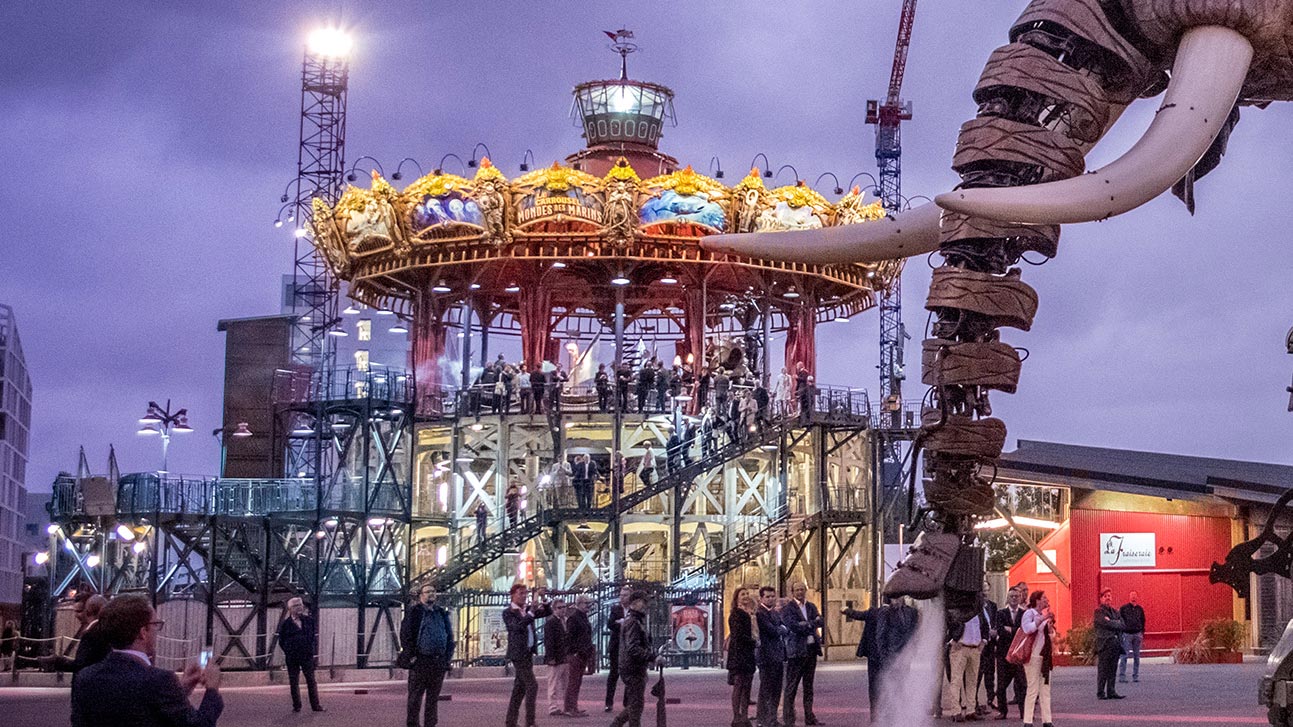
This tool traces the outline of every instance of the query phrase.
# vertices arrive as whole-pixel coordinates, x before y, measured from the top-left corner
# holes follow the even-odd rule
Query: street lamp
[[[138,420],[141,426],[137,433],[142,436],[160,435],[162,444],[162,454],[163,462],[158,474],[166,474],[168,465],[168,450],[171,433],[188,433],[194,431],[188,423],[187,408],[181,408],[171,413],[171,402],[168,398],[165,408],[153,401],[149,402],[146,414]]]
[[[250,430],[248,423],[244,422],[238,422],[234,428],[218,428],[213,430],[212,434],[218,441],[220,445],[220,467],[219,472],[221,477],[225,477],[225,470],[227,458],[227,449],[226,436],[230,436],[241,439],[253,436],[254,433]]]

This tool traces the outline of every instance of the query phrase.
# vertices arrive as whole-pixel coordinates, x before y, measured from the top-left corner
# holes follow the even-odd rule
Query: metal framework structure
[[[895,430],[888,434],[881,432],[881,477],[884,489],[890,499],[886,511],[899,505],[903,481],[902,440],[910,438],[911,425],[902,421],[902,382],[904,378],[904,343],[909,338],[902,323],[901,267],[880,298],[880,399],[887,416],[882,429]],[[886,97],[883,101],[871,100],[867,102],[866,124],[876,125],[875,153],[879,174],[878,192],[885,209],[890,215],[901,211],[904,205],[901,189],[901,123],[912,118],[912,104],[901,99],[901,90],[915,16],[916,0],[903,0],[891,73]],[[905,520],[908,513],[898,510],[896,520]]]

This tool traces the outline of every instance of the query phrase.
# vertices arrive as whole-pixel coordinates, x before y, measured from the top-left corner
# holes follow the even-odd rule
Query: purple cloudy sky
[[[672,86],[680,124],[662,142],[667,151],[703,170],[715,154],[735,180],[759,151],[811,181],[826,170],[847,178],[874,169],[872,132],[862,124],[864,102],[886,88],[899,2],[655,2],[125,3],[7,3],[0,11],[0,138],[7,140],[0,201],[9,225],[0,259],[0,300],[15,306],[36,390],[28,487],[45,490],[57,470],[74,467],[82,443],[97,468],[114,442],[126,471],[157,467],[157,442],[134,437],[135,421],[149,399],[171,398],[189,407],[197,433],[173,444],[172,471],[213,472],[219,449],[206,432],[219,425],[223,346],[216,320],[277,311],[279,276],[290,267],[291,235],[270,225],[296,160],[299,63],[304,34],[339,7],[356,37],[348,123],[348,159],[368,153],[389,164],[411,155],[429,169],[448,151],[467,157],[476,141],[486,142],[504,173],[514,174],[527,147],[542,164],[577,149],[579,135],[566,116],[571,85],[616,71],[601,30],[633,27],[644,50],[631,64],[632,75]],[[1024,275],[1042,294],[1034,332],[1007,331],[1008,342],[1031,349],[1019,394],[993,400],[1016,437],[1268,461],[1292,461],[1284,391],[1293,365],[1281,342],[1293,318],[1286,213],[1293,165],[1288,106],[1263,111],[1246,110],[1223,166],[1200,184],[1197,217],[1167,196],[1112,222],[1068,227],[1057,259]],[[1001,42],[1024,0],[921,4],[904,93],[915,104],[916,119],[905,127],[904,192],[931,195],[955,182],[947,164],[959,124],[974,114],[969,92],[989,52]],[[820,330],[821,383],[876,387],[877,314]],[[904,278],[914,392],[928,267],[916,259]],[[1136,104],[1089,161],[1098,167],[1129,146],[1154,112],[1153,101]]]

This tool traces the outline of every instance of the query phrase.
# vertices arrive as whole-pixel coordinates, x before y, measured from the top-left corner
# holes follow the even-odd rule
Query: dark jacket
[[[573,608],[565,623],[566,641],[566,651],[568,655],[578,656],[590,662],[596,655],[591,623],[587,615],[578,608]]]
[[[571,464],[571,478],[572,482],[581,482],[590,481],[596,479],[600,473],[596,462],[590,459],[587,463],[577,462]]]
[[[528,605],[521,611],[509,604],[503,611],[503,620],[508,634],[507,659],[514,662],[531,661],[537,649],[537,634],[534,624],[534,620],[552,615],[548,604]],[[536,646],[531,646],[532,641]]]
[[[550,618],[545,621],[543,631],[544,655],[544,664],[552,666],[565,663],[567,658],[567,642],[568,636],[566,624],[561,618]]]
[[[608,652],[613,656],[618,655],[621,635],[621,627],[626,611],[625,607],[621,603],[616,603],[611,606],[608,617],[607,623],[607,627],[609,635]]]
[[[864,621],[864,630],[856,653],[858,657],[866,657],[871,665],[881,664],[902,649],[910,639],[917,627],[918,613],[914,608],[901,604],[872,607],[864,611],[857,611],[853,609],[845,609],[844,614],[848,619]]]
[[[82,634],[75,653],[74,662],[72,671],[77,672],[104,659],[112,649],[99,626],[97,619]]]
[[[816,630],[823,625],[820,614],[814,603],[805,601],[804,608],[807,612],[807,618],[801,609],[798,601],[792,598],[781,608],[781,618],[788,631],[784,638],[785,658],[794,659],[821,654],[820,641],[816,634]]]
[[[1128,603],[1120,607],[1119,614],[1125,626],[1125,633],[1134,634],[1144,633],[1146,624],[1144,610],[1140,605]]]
[[[759,644],[756,653],[756,660],[759,665],[766,665],[784,662],[786,657],[785,648],[783,638],[789,631],[782,621],[779,610],[764,608],[761,603],[756,611],[756,616],[760,634]]]
[[[317,633],[314,620],[309,615],[302,615],[300,619],[301,623],[298,627],[290,616],[283,619],[278,628],[278,645],[283,651],[287,663],[312,663],[316,653]]]
[[[215,725],[223,709],[222,697],[215,691],[206,691],[198,708],[194,709],[181,688],[177,675],[171,671],[147,665],[136,657],[114,650],[98,663],[85,668],[77,676],[77,689],[72,698],[71,723],[73,727],[211,727]]]
[[[1000,646],[996,651],[996,656],[999,660],[1004,661],[1017,631],[1021,628],[1023,614],[1027,609],[1019,608],[1016,616],[1012,617],[1010,608],[1009,606],[999,609],[997,616],[997,627],[999,631],[998,639]]]
[[[728,622],[728,645],[726,665],[728,672],[736,674],[753,674],[756,669],[756,643],[753,632],[753,620],[747,612],[737,607],[733,607],[729,615]]]
[[[622,675],[645,677],[648,668],[654,657],[650,640],[645,628],[645,614],[629,609],[621,625],[621,635],[619,655],[619,668]]]
[[[998,649],[1007,649],[1008,645],[1001,645],[999,630],[996,636],[991,635],[991,630],[999,628],[999,621],[1000,611],[996,603],[990,599],[985,599],[980,611],[988,625],[989,631],[983,631],[984,643],[984,650],[980,659],[989,659],[994,657]]]
[[[1095,611],[1093,617],[1093,623],[1095,630],[1095,650],[1098,653],[1115,650],[1122,653],[1121,635],[1126,629],[1125,625],[1121,619],[1117,610],[1110,606],[1101,605]]]
[[[443,623],[448,635],[447,653],[439,660],[438,666],[443,669],[448,669],[454,653],[456,642],[447,610],[438,605],[432,605],[429,609],[419,602],[406,609],[400,628],[400,660],[407,664],[418,664],[418,658],[426,660],[426,656],[418,653],[418,639],[422,624],[422,619],[429,613],[443,619]]]

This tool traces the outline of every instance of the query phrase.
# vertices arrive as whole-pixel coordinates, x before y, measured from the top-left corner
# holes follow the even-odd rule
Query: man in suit
[[[419,592],[419,602],[406,610],[400,626],[401,651],[397,661],[398,665],[408,670],[408,692],[406,708],[406,727],[419,727],[419,712],[423,713],[424,727],[436,727],[438,720],[438,703],[444,679],[450,668],[456,642],[447,610],[436,604],[436,588],[430,584],[422,586]]]
[[[567,716],[579,717],[586,716],[587,712],[579,708],[578,703],[583,676],[594,660],[596,654],[591,623],[587,614],[592,606],[592,600],[587,594],[580,594],[576,599],[574,607],[565,621],[567,673],[567,685],[563,710]]]
[[[1097,661],[1097,698],[1102,699],[1121,699],[1125,697],[1116,692],[1115,679],[1118,661],[1123,651],[1122,644],[1122,633],[1127,629],[1119,613],[1113,606],[1113,593],[1111,588],[1106,587],[1100,591],[1099,604],[1093,615],[1093,623],[1095,631],[1095,650]]]
[[[624,709],[611,721],[611,727],[640,727],[642,714],[645,704],[645,693],[648,667],[656,660],[645,625],[648,596],[645,591],[633,591],[629,597],[625,616],[621,625],[620,660],[620,673],[624,681]]]
[[[552,612],[549,605],[542,601],[544,589],[536,589],[534,601],[527,604],[529,593],[527,585],[516,583],[510,590],[510,603],[503,613],[503,620],[508,634],[507,659],[512,663],[515,673],[515,680],[510,699],[505,723],[506,727],[518,727],[519,712],[523,701],[526,709],[526,727],[531,727],[536,724],[536,704],[538,688],[533,666],[533,657],[537,650],[537,633],[534,623],[536,619],[549,617]]]
[[[887,707],[882,701],[881,686],[882,677],[891,660],[907,643],[916,630],[918,619],[918,612],[898,598],[889,598],[886,604],[861,611],[854,610],[851,605],[840,611],[847,619],[863,621],[864,629],[856,654],[860,658],[867,658],[869,710],[869,722],[876,723],[885,714]]]
[[[320,703],[315,676],[315,656],[317,649],[317,633],[314,620],[307,614],[303,601],[300,597],[292,597],[286,604],[287,611],[286,616],[279,625],[277,637],[279,647],[283,650],[294,712],[299,712],[302,706],[299,687],[299,677],[304,674],[312,711],[319,712],[325,711]]]
[[[781,619],[788,631],[784,639],[785,651],[785,682],[783,700],[783,722],[786,727],[790,727],[795,724],[794,700],[801,681],[803,685],[803,700],[805,725],[821,725],[813,712],[815,670],[818,658],[821,654],[820,631],[824,623],[816,604],[806,601],[807,585],[801,581],[794,584],[791,589],[792,597],[781,609]]]
[[[86,599],[82,615],[85,620],[84,627],[81,632],[75,653],[72,669],[74,673],[100,661],[112,650],[103,631],[99,624],[99,619],[102,611],[108,602],[104,596],[95,594]]]
[[[544,663],[548,668],[547,681],[548,715],[553,716],[565,716],[564,707],[566,689],[568,685],[567,642],[566,620],[568,615],[566,602],[559,598],[552,602],[552,617],[545,621],[543,630],[544,656]]]
[[[614,697],[619,679],[620,630],[633,589],[626,585],[621,588],[618,603],[612,605],[608,614],[607,625],[609,636],[608,646],[609,668],[606,690],[604,711],[608,713],[613,710]]]
[[[776,608],[778,598],[776,589],[769,586],[762,586],[759,592],[759,604],[756,614],[760,637],[756,652],[756,661],[760,677],[760,682],[757,700],[756,720],[759,727],[775,727],[782,690],[785,656],[784,637],[789,631],[782,621],[780,610]]]
[[[988,626],[988,631],[984,637],[984,647],[981,657],[975,693],[976,715],[983,716],[996,707],[995,702],[996,693],[995,682],[997,651],[1001,647],[999,637],[998,605],[989,598],[990,591],[989,584],[985,581],[983,585],[983,604],[980,610]],[[985,703],[979,703],[979,688],[982,688],[986,698]]]
[[[1010,663],[1005,659],[1017,631],[1022,627],[1022,620],[1024,612],[1023,602],[1026,597],[1026,585],[1021,583],[1012,588],[1008,593],[1007,606],[999,611],[997,615],[998,640],[1001,646],[996,652],[995,657],[997,669],[996,688],[996,706],[999,717],[1003,719],[1007,717],[1009,704],[1018,704],[1022,720],[1023,698],[1026,689],[1026,677],[1022,666]],[[1013,702],[1007,702],[1007,689],[1013,683]]]
[[[588,454],[582,454],[577,457],[572,467],[571,478],[576,497],[578,509],[592,509],[593,483],[599,474],[598,467]]]
[[[112,650],[103,660],[82,670],[77,677],[77,689],[72,698],[71,723],[73,727],[214,727],[223,709],[223,702],[219,692],[221,673],[213,660],[204,670],[191,662],[179,678],[173,671],[152,666],[157,636],[163,626],[146,598],[138,596],[118,596],[103,609],[100,622]],[[199,708],[194,710],[187,697],[200,683],[206,687]]]

